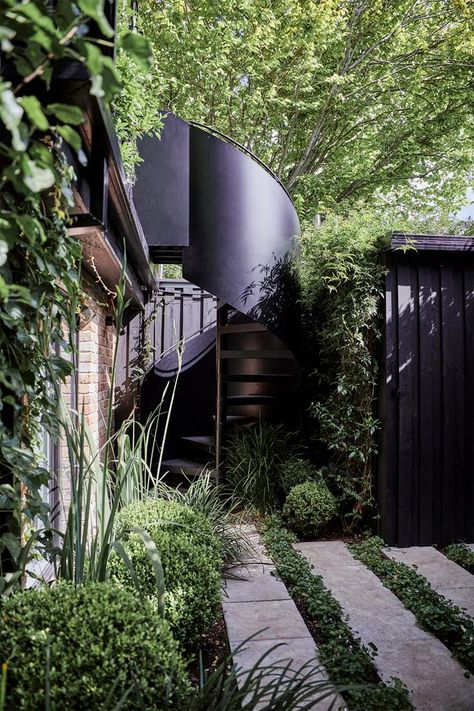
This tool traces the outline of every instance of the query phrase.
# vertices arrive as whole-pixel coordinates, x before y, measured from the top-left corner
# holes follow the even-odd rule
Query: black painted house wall
[[[380,514],[380,533],[387,543],[401,546],[474,540],[474,263],[473,240],[466,238],[412,237],[417,247],[404,252],[396,248],[406,243],[406,236],[396,235],[386,256],[388,274],[386,279],[384,363],[381,387],[380,410],[382,422],[381,453],[379,462],[378,495]]]

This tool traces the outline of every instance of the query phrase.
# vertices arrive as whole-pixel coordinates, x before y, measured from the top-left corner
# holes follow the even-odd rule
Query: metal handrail
[[[281,186],[291,201],[290,193],[278,175],[263,161],[244,145],[215,128],[194,120],[189,120],[188,123],[193,126],[197,127],[221,138],[225,141],[233,145],[253,159],[257,163]]]
[[[173,351],[175,351],[177,346],[181,341],[185,341],[190,339],[205,332],[206,330],[217,326],[217,320],[213,320],[188,336],[187,336],[163,351],[159,356],[155,358],[151,364],[143,374],[141,379],[144,379],[149,372],[155,367],[157,363],[167,355]]]

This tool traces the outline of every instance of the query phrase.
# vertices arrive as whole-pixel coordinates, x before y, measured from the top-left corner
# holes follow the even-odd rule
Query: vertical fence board
[[[385,327],[384,366],[382,370],[381,397],[381,422],[382,426],[379,474],[377,485],[377,495],[380,507],[381,519],[379,529],[381,536],[388,541],[396,541],[398,532],[397,517],[390,513],[398,510],[398,350],[397,345],[398,313],[396,268],[389,270],[387,275],[385,291]]]
[[[464,512],[463,529],[460,537],[466,541],[474,542],[474,268],[464,270],[464,309],[465,327],[464,332],[465,336],[464,343],[465,375],[464,400],[465,424],[465,447],[464,456],[466,485],[464,491]]]
[[[431,543],[434,537],[439,537],[439,506],[441,495],[441,481],[440,477],[442,428],[441,423],[441,338],[439,269],[431,265],[419,265],[419,361],[420,395],[419,442],[420,451],[419,476],[419,544],[424,545]]]
[[[398,265],[398,342],[399,362],[398,373],[399,405],[399,462],[398,477],[399,482],[398,493],[399,509],[398,514],[399,520],[398,525],[400,545],[407,545],[418,525],[417,499],[418,435],[418,315],[416,306],[418,300],[415,296],[417,289],[416,273],[410,265]]]
[[[443,417],[443,461],[442,504],[441,508],[443,537],[449,540],[454,540],[456,528],[455,512],[457,511],[459,480],[462,463],[460,448],[460,440],[463,415],[462,383],[463,379],[462,362],[464,352],[461,321],[461,304],[459,300],[459,292],[458,275],[454,266],[446,264],[441,267],[441,302],[443,335],[442,342]]]

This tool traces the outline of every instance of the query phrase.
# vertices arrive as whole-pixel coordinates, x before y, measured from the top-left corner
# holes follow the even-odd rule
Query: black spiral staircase
[[[152,260],[158,263],[183,263],[183,278],[219,298],[216,323],[186,341],[169,428],[162,470],[169,473],[171,481],[179,481],[180,475],[194,476],[207,467],[220,473],[225,439],[232,428],[250,425],[261,417],[294,425],[299,372],[297,361],[299,336],[298,290],[293,267],[294,240],[300,230],[297,215],[288,193],[275,175],[245,148],[206,126],[186,123],[172,114],[167,114],[160,139],[151,135],[142,139],[139,146],[142,162],[138,167],[134,198]],[[178,353],[171,351],[160,356],[144,378],[141,391],[141,413],[143,419],[156,407],[167,384],[174,379],[178,368]]]

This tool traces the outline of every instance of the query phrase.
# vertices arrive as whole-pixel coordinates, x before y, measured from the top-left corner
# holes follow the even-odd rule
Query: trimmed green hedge
[[[220,608],[220,600],[222,553],[221,543],[214,533],[211,524],[203,514],[177,502],[151,498],[124,507],[117,516],[117,530],[126,552],[131,560],[143,591],[151,600],[157,602],[157,594],[155,574],[147,551],[140,536],[135,533],[130,533],[130,529],[141,528],[147,531],[154,541],[160,554],[165,580],[165,615],[176,638],[187,648],[194,646],[217,618]],[[125,584],[130,584],[129,574],[122,560],[118,555],[113,555],[110,564],[113,578]]]
[[[291,530],[303,537],[307,538],[317,536],[327,526],[337,513],[337,501],[324,482],[309,481],[292,487],[287,497],[283,509],[283,518]]]
[[[109,583],[96,583],[76,588],[66,582],[49,587],[17,593],[3,600],[1,607],[2,624],[0,628],[0,662],[7,662],[7,708],[25,711],[37,711],[44,708],[88,711],[105,708],[114,709],[125,694],[130,690],[122,709],[160,709],[184,708],[189,692],[185,666],[167,623],[158,617],[151,604],[144,600],[139,601],[131,591]],[[49,685],[49,706],[46,705],[46,690]],[[49,649],[49,670],[47,661]]]
[[[319,474],[317,467],[308,460],[296,457],[298,458],[291,458],[281,466],[281,479],[283,488],[286,495],[288,495],[290,491],[294,486],[308,482],[318,480]]]

